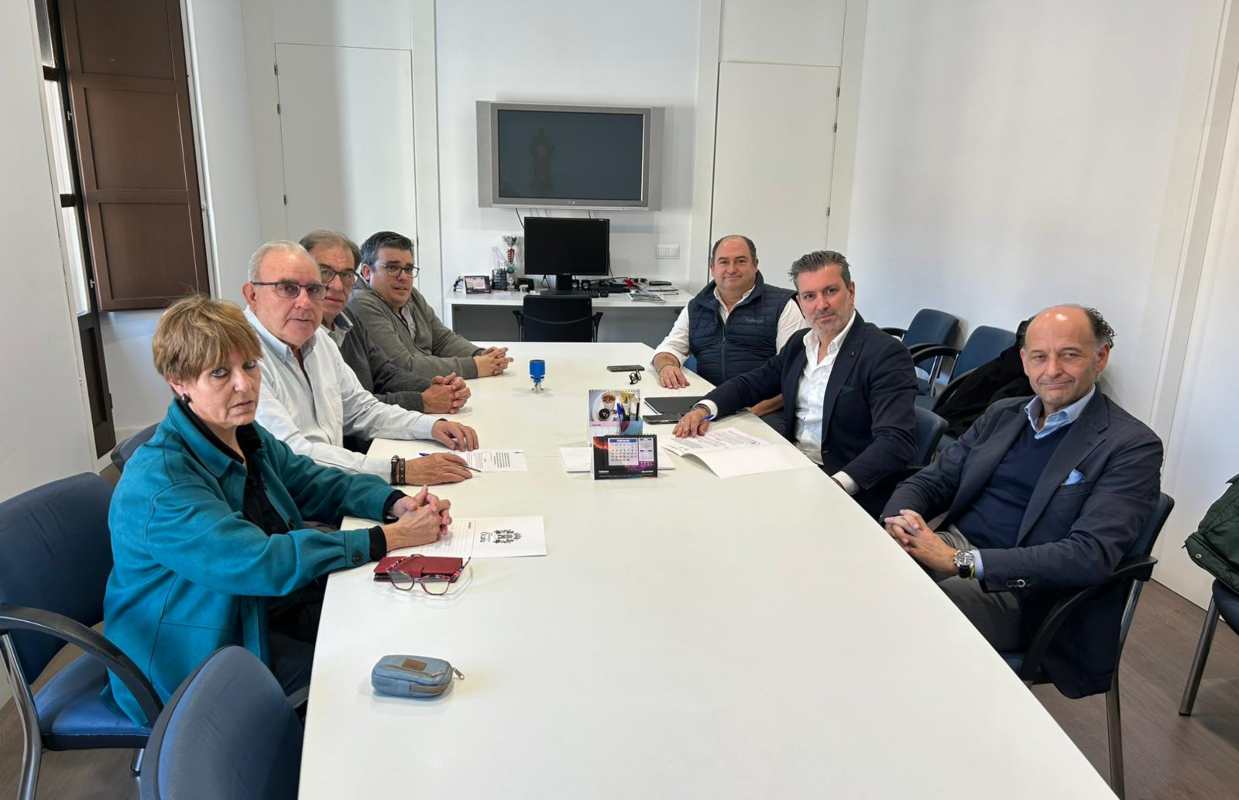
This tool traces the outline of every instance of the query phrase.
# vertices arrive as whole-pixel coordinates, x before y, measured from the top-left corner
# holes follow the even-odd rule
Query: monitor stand
[[[569,293],[574,291],[573,286],[572,274],[557,274],[554,278],[554,291],[557,293]]]

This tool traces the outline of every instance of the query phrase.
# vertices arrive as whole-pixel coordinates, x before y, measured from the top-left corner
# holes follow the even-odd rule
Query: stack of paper
[[[677,455],[697,458],[719,477],[723,478],[806,467],[806,458],[796,450],[768,443],[737,430],[713,428],[704,435],[690,438],[679,438],[663,443],[664,449]]]

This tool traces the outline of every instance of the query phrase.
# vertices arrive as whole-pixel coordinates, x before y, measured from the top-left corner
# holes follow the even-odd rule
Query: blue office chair
[[[882,330],[900,339],[909,349],[915,346],[936,345],[951,345],[956,341],[959,331],[959,321],[957,317],[949,313],[932,309],[919,309],[906,329],[895,327],[883,327]]]
[[[928,465],[936,453],[938,445],[948,425],[947,421],[935,413],[918,406],[914,408],[916,419],[915,433],[916,453],[916,464],[918,468]]]
[[[96,474],[85,473],[47,484],[0,503],[0,625],[0,650],[25,738],[19,798],[34,800],[43,747],[52,750],[111,748],[138,749],[134,774],[150,730],[148,725],[137,725],[101,696],[110,668],[133,694],[148,720],[154,721],[161,708],[155,689],[125,654],[91,627],[102,621],[104,591],[112,563],[107,517],[113,487]],[[85,652],[50,678],[37,693],[29,687],[64,644],[73,644]]]
[[[1206,662],[1208,658],[1219,617],[1235,632],[1239,634],[1239,595],[1218,579],[1212,584],[1212,596],[1195,653],[1179,710],[1180,715],[1191,716]]]
[[[895,327],[884,327],[880,329],[900,339],[909,350],[936,345],[954,346],[958,338],[960,326],[958,318],[949,313],[933,309],[921,309],[915,314],[907,329]],[[934,381],[941,368],[943,354],[916,361],[918,367],[923,367],[930,378],[923,383],[927,386]]]
[[[1106,692],[1107,718],[1111,788],[1121,800],[1125,794],[1119,688],[1119,662],[1144,582],[1150,579],[1157,560],[1150,555],[1160,532],[1174,505],[1174,499],[1162,492],[1143,531],[1135,543],[1131,555],[1120,563],[1113,574],[1104,583],[1079,590],[1059,601],[1050,611],[1034,635],[1027,649],[1021,653],[1002,653],[1003,657],[1025,683],[1032,685],[1050,682],[1042,667],[1045,654],[1064,622],[1084,605],[1117,586],[1128,586],[1126,602],[1120,619],[1118,641],[1111,684]]]
[[[162,711],[152,731],[139,783],[140,800],[250,800],[296,800],[302,751],[303,726],[276,679],[262,662],[245,648],[230,645],[217,651],[181,684]]]
[[[153,424],[132,435],[113,448],[109,458],[118,471],[123,472],[124,466],[132,457],[139,447],[151,438],[159,424]]]
[[[996,358],[1005,350],[1016,343],[1016,334],[1011,331],[990,326],[979,326],[971,332],[962,349],[958,349],[945,345],[933,345],[917,347],[910,350],[915,363],[923,363],[930,359],[940,357],[953,360],[948,372],[936,371],[930,374],[930,381],[921,383],[916,403],[926,408],[932,408],[936,395],[941,384],[957,380],[973,369]]]
[[[599,325],[603,314],[592,310],[592,299],[585,296],[525,295],[522,310],[512,310],[518,322],[519,340],[539,342],[596,342]]]

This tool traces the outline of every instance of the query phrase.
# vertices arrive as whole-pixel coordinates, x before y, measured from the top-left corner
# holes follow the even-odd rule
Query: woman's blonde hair
[[[181,300],[167,309],[160,318],[152,342],[154,366],[165,379],[183,381],[195,379],[204,371],[227,363],[233,353],[238,353],[246,360],[259,358],[262,354],[259,339],[238,306],[202,295],[194,295]]]

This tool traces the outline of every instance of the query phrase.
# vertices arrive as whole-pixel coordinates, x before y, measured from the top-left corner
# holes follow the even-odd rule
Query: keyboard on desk
[[[587,290],[541,290],[538,294],[542,296],[565,297],[602,298],[617,294],[625,294],[626,290],[617,289],[613,290],[599,289],[591,289]]]

